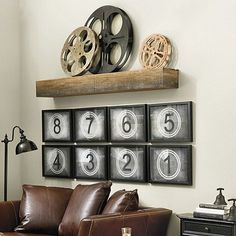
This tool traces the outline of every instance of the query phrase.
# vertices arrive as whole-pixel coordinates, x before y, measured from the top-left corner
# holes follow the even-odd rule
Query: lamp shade
[[[17,144],[16,148],[15,152],[16,150],[16,155],[19,154],[24,153],[22,152],[27,152],[35,150],[37,150],[37,148],[36,144],[32,141],[25,138],[23,138],[23,140],[22,138],[18,144]]]

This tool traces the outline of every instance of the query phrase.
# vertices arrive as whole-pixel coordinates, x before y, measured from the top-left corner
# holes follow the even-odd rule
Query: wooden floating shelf
[[[161,69],[146,69],[134,71],[127,71],[110,73],[100,74],[90,74],[76,77],[72,77],[55,79],[48,80],[36,81],[36,97],[61,97],[72,96],[91,95],[98,94],[119,93],[123,92],[146,91],[150,90],[171,89],[178,88],[179,76],[179,70],[167,68]]]

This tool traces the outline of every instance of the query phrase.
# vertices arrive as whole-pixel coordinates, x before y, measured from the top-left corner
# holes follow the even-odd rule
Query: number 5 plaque
[[[176,184],[191,185],[192,183],[192,148],[190,144],[185,146],[149,146],[149,166],[148,164],[149,171],[149,182],[154,183],[172,184]]]
[[[42,120],[43,132],[42,136],[43,138],[43,142],[68,142],[72,141],[72,114],[71,110],[43,110],[42,113]]]
[[[180,102],[178,103],[174,103],[160,104],[150,105],[148,106],[149,120],[149,142],[168,142],[172,141],[179,142],[192,142],[192,102]]]
[[[146,160],[145,162],[146,151],[145,146],[127,146],[123,145],[125,146],[112,146],[110,147],[109,158],[109,176],[111,180],[130,181],[145,182],[146,180]]]
[[[110,126],[110,141],[115,142],[129,141],[132,142],[142,142],[146,141],[146,106],[144,105],[134,105],[132,106],[125,106],[113,107],[109,108]]]

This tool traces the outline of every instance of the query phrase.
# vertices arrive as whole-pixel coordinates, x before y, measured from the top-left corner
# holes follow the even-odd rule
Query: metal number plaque
[[[160,104],[150,105],[148,106],[149,114],[149,142],[168,142],[172,141],[179,142],[192,142],[192,102],[180,102],[178,103],[174,103]]]
[[[109,172],[110,170],[109,176],[111,180],[130,181],[145,182],[146,180],[146,171],[145,150],[145,146],[127,146],[123,145],[125,146],[111,146],[110,148],[109,161]]]
[[[106,146],[87,146],[80,145],[82,146],[76,146],[75,149],[75,176],[76,178],[85,179],[107,179],[107,150]]]
[[[156,183],[172,184],[176,184],[191,185],[192,183],[192,148],[190,144],[186,146],[150,146],[149,149],[149,182]]]
[[[127,106],[113,107],[109,108],[110,126],[110,140],[113,142],[120,142],[124,141],[137,142],[142,142],[146,141],[146,106],[144,105],[136,105],[132,106]]]
[[[68,142],[72,141],[72,115],[71,110],[43,110],[42,113],[42,120],[43,132],[42,136],[43,138],[43,142]]]
[[[42,148],[43,168],[43,176],[48,177],[59,177],[68,178],[72,177],[73,171],[72,172],[73,159],[72,152],[72,148],[71,146],[53,145],[43,145]]]
[[[95,142],[103,142],[107,140],[107,121],[106,108],[104,107],[100,107],[96,108],[88,108],[78,109],[74,110],[75,136],[75,141],[80,142],[92,141]]]

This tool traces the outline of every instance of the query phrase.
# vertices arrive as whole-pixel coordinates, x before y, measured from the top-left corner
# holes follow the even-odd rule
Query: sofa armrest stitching
[[[94,224],[94,220],[93,219],[90,225],[88,236],[92,235],[91,234],[92,229]]]

